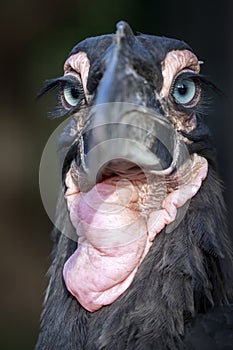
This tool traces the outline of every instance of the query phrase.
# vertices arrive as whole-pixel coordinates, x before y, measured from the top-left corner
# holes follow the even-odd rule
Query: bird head
[[[172,234],[186,214],[191,199],[196,195],[207,175],[208,169],[206,150],[210,149],[210,141],[209,132],[202,122],[202,114],[208,82],[200,73],[200,62],[189,46],[182,41],[167,38],[141,34],[135,35],[127,23],[122,21],[117,24],[116,33],[86,39],[74,47],[65,62],[63,76],[47,82],[42,94],[52,89],[58,89],[59,105],[55,116],[69,115],[73,118],[59,138],[59,149],[65,149],[62,158],[65,197],[69,216],[78,238],[78,248],[65,264],[63,273],[67,288],[88,311],[95,311],[106,305],[110,304],[129,288],[137,272],[155,242],[158,234]]]

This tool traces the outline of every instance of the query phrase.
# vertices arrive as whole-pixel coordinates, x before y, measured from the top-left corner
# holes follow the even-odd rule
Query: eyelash
[[[77,111],[82,103],[85,101],[85,96],[83,87],[81,83],[75,76],[70,74],[60,77],[54,79],[46,80],[44,86],[38,94],[37,97],[39,98],[49,92],[55,92],[56,102],[54,109],[48,112],[48,116],[52,119],[62,117],[66,115],[70,115]],[[73,106],[69,105],[64,96],[64,92],[74,87],[80,94],[79,100],[77,105]]]
[[[175,108],[186,113],[194,113],[198,114],[207,115],[210,111],[212,103],[213,97],[211,93],[214,91],[215,93],[222,94],[221,90],[218,89],[215,84],[210,81],[203,75],[188,71],[183,71],[176,76],[173,81],[170,90],[170,98]],[[44,95],[49,92],[55,91],[56,103],[55,108],[48,112],[49,118],[53,119],[61,117],[75,113],[79,108],[85,101],[85,96],[82,84],[74,75],[68,74],[67,75],[53,79],[45,81],[45,85],[37,95],[38,98]],[[193,106],[186,106],[179,103],[175,102],[172,92],[174,91],[174,87],[178,79],[181,79],[181,75],[185,79],[191,79],[199,85],[200,91],[200,98],[198,102]],[[76,88],[80,94],[79,102],[73,107],[68,104],[64,97],[65,88],[71,88],[74,87]]]
[[[188,71],[183,71],[176,76],[173,81],[170,90],[170,98],[177,109],[181,111],[198,114],[207,115],[210,111],[213,100],[212,92],[213,93],[214,92],[218,94],[222,94],[221,90],[213,83],[209,80],[203,75]],[[177,80],[183,76],[183,79],[191,79],[196,85],[197,86],[199,85],[200,92],[200,97],[198,102],[193,106],[189,107],[175,102],[174,98],[172,95],[173,90]]]

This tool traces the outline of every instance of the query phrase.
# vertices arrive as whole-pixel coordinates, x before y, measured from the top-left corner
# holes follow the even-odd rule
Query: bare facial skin
[[[67,59],[64,65],[64,74],[68,74],[74,72],[78,74],[81,80],[87,100],[88,100],[89,96],[89,94],[87,88],[87,82],[90,65],[90,63],[86,53],[84,52],[78,52],[77,54],[73,55]]]
[[[87,310],[93,312],[105,305],[111,304],[115,300],[129,287],[142,261],[148,252],[156,235],[167,225],[176,220],[177,209],[181,207],[196,194],[207,174],[208,169],[207,162],[203,157],[193,155],[192,175],[186,183],[168,194],[158,210],[150,210],[146,219],[143,214],[143,203],[139,200],[140,190],[132,180],[118,186],[119,179],[110,178],[102,183],[97,184],[89,193],[82,193],[73,181],[70,172],[66,175],[66,182],[67,188],[66,197],[71,219],[79,237],[79,247],[66,263],[63,272],[67,288]],[[143,199],[145,201],[148,195],[145,191]]]
[[[170,51],[166,56],[162,64],[163,85],[162,89],[160,93],[161,98],[168,98],[169,93],[172,82],[175,76],[180,72],[185,69],[189,69],[199,74],[200,68],[199,62],[197,58],[191,51],[187,50],[176,50],[174,51]]]
[[[184,131],[189,132],[193,130],[196,126],[196,118],[195,113],[187,117],[186,113],[180,111],[174,110],[173,105],[169,99],[169,95],[172,84],[173,81],[178,74],[183,71],[191,71],[196,73],[200,73],[200,65],[197,57],[191,51],[187,50],[175,50],[168,53],[162,63],[163,85],[159,95],[160,99],[165,102],[165,108],[174,126],[177,131]],[[189,143],[189,141],[185,138],[183,138],[185,142]]]
[[[73,180],[71,171],[67,172],[66,179],[67,190],[65,194],[72,224],[75,228],[78,236],[78,248],[65,264],[63,274],[67,288],[77,299],[81,305],[89,311],[93,312],[113,302],[130,286],[141,263],[147,254],[154,240],[155,236],[161,232],[164,227],[176,220],[177,210],[190,200],[198,191],[207,175],[208,169],[207,161],[194,153],[191,160],[191,169],[178,169],[176,176],[184,178],[183,183],[177,186],[170,175],[156,183],[159,190],[164,186],[164,196],[160,198],[155,188],[150,188],[141,178],[129,179],[123,179],[118,176],[112,177],[97,184],[87,193],[81,192],[77,183]],[[172,83],[178,73],[184,70],[190,70],[199,74],[200,68],[197,57],[189,50],[176,50],[168,53],[162,63],[163,85],[158,97],[165,103],[172,121],[176,130],[183,130],[190,131],[196,126],[195,114],[187,119],[187,115],[176,111],[169,101],[169,95]],[[87,101],[92,100],[87,88],[87,82],[90,65],[89,60],[85,52],[78,52],[66,60],[64,67],[65,74],[77,74],[82,83]],[[152,209],[148,208],[145,212],[145,203],[149,201],[152,192],[154,197]],[[170,183],[169,191],[164,183]]]

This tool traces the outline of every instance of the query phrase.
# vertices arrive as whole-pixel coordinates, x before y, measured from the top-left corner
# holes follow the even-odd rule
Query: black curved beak
[[[125,22],[119,22],[117,25],[117,30],[112,44],[106,53],[104,60],[105,71],[98,88],[97,96],[95,102],[96,104],[100,104],[112,102],[125,102],[145,105],[149,103],[150,99],[154,97],[146,79],[141,73],[148,71],[153,71],[151,63],[152,58],[135,36],[128,24]]]
[[[84,154],[82,166],[87,175],[89,183],[96,184],[98,171],[110,162],[122,160],[133,163],[145,171],[157,173],[170,173],[175,167],[174,153],[178,146],[178,141],[174,130],[164,114],[154,89],[146,78],[144,73],[161,75],[161,71],[155,71],[151,64],[152,58],[135,36],[126,22],[118,22],[117,30],[112,44],[107,51],[104,60],[105,71],[98,87],[92,110],[89,116],[89,121],[84,130],[83,134]]]

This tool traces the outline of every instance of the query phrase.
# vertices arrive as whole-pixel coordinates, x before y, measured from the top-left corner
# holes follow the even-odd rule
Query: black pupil
[[[79,97],[79,89],[77,87],[73,86],[72,88],[71,86],[71,91],[70,91],[72,96],[74,99],[78,99]]]
[[[185,95],[186,94],[188,89],[186,85],[184,84],[179,84],[177,87],[177,89],[180,95]]]

